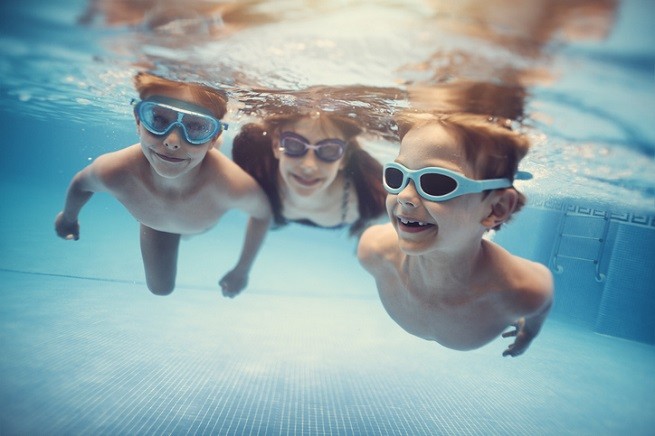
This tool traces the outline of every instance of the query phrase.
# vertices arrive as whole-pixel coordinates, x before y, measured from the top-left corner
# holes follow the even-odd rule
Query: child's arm
[[[516,337],[515,341],[503,352],[503,356],[510,356],[515,357],[524,353],[527,349],[532,341],[538,334],[550,311],[553,301],[553,283],[552,276],[548,270],[539,264],[540,274],[535,274],[542,279],[539,282],[539,289],[531,293],[530,305],[537,308],[534,312],[521,318],[512,325],[516,328],[511,331],[502,334],[502,338],[509,337]]]
[[[261,189],[252,178],[252,186],[250,189],[250,194],[246,196],[247,200],[238,207],[250,215],[243,247],[238,261],[235,267],[224,276],[219,282],[223,295],[232,298],[239,294],[247,285],[249,273],[258,252],[264,240],[270,225],[272,214],[269,202],[267,198]]]
[[[103,189],[103,185],[97,175],[96,168],[98,160],[75,175],[68,189],[64,209],[57,216],[55,222],[55,231],[59,237],[69,240],[79,240],[79,230],[78,215],[83,206],[87,203],[94,193]]]

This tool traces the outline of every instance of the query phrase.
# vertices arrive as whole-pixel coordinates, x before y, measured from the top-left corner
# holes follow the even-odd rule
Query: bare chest
[[[381,301],[391,318],[410,334],[429,340],[433,340],[446,347],[459,350],[469,350],[481,347],[499,336],[511,321],[501,309],[501,305],[495,298],[481,297],[436,297],[428,299],[419,297],[411,292],[397,279],[388,281],[378,287]]]
[[[184,234],[196,234],[206,231],[215,225],[226,210],[225,201],[221,202],[219,197],[207,189],[200,189],[196,192],[186,195],[167,195],[154,192],[144,186],[133,186],[131,190],[116,195],[117,198],[140,223],[157,230],[173,233]]]

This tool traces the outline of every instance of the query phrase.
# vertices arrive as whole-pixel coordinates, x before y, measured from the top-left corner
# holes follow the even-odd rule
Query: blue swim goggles
[[[134,109],[135,114],[145,128],[151,133],[158,136],[167,135],[174,127],[179,127],[183,133],[187,142],[193,145],[202,145],[229,128],[227,124],[223,123],[210,114],[207,109],[181,100],[160,96],[152,96],[145,100],[137,102]]]
[[[384,164],[383,181],[385,189],[391,194],[399,194],[406,186],[412,180],[417,191],[426,200],[439,202],[448,200],[465,194],[478,193],[489,190],[511,187],[514,183],[506,178],[497,179],[477,180],[470,179],[459,173],[438,167],[428,167],[417,170],[411,170],[396,162]],[[528,180],[532,178],[531,174],[520,170],[514,178],[518,180]]]

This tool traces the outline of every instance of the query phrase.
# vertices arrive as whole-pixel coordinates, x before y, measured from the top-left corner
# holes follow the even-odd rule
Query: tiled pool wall
[[[587,327],[596,332],[655,345],[655,214],[604,204],[592,204],[573,199],[546,199],[533,201],[515,216],[506,228],[496,233],[494,240],[515,254],[543,263],[552,270],[555,281],[555,303],[550,315]]]

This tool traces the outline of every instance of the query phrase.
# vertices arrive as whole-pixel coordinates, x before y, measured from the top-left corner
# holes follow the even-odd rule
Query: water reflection
[[[160,37],[168,35],[173,38],[166,41],[171,42],[175,39],[180,43],[188,36],[198,37],[224,37],[229,34],[247,27],[259,25],[272,21],[274,16],[253,9],[262,1],[216,2],[211,2],[200,0],[185,1],[173,0],[153,0],[145,1],[123,0],[116,1],[108,0],[90,0],[86,9],[78,18],[78,23],[85,25],[99,23],[110,26],[128,26],[144,32],[151,32]]]
[[[489,82],[477,82],[465,80],[453,81],[447,83],[430,85],[414,85],[408,87],[409,108],[417,112],[423,112],[437,114],[444,114],[462,112],[481,115],[487,115],[491,117],[500,117],[516,121],[524,119],[527,91],[522,85],[500,84]]]

